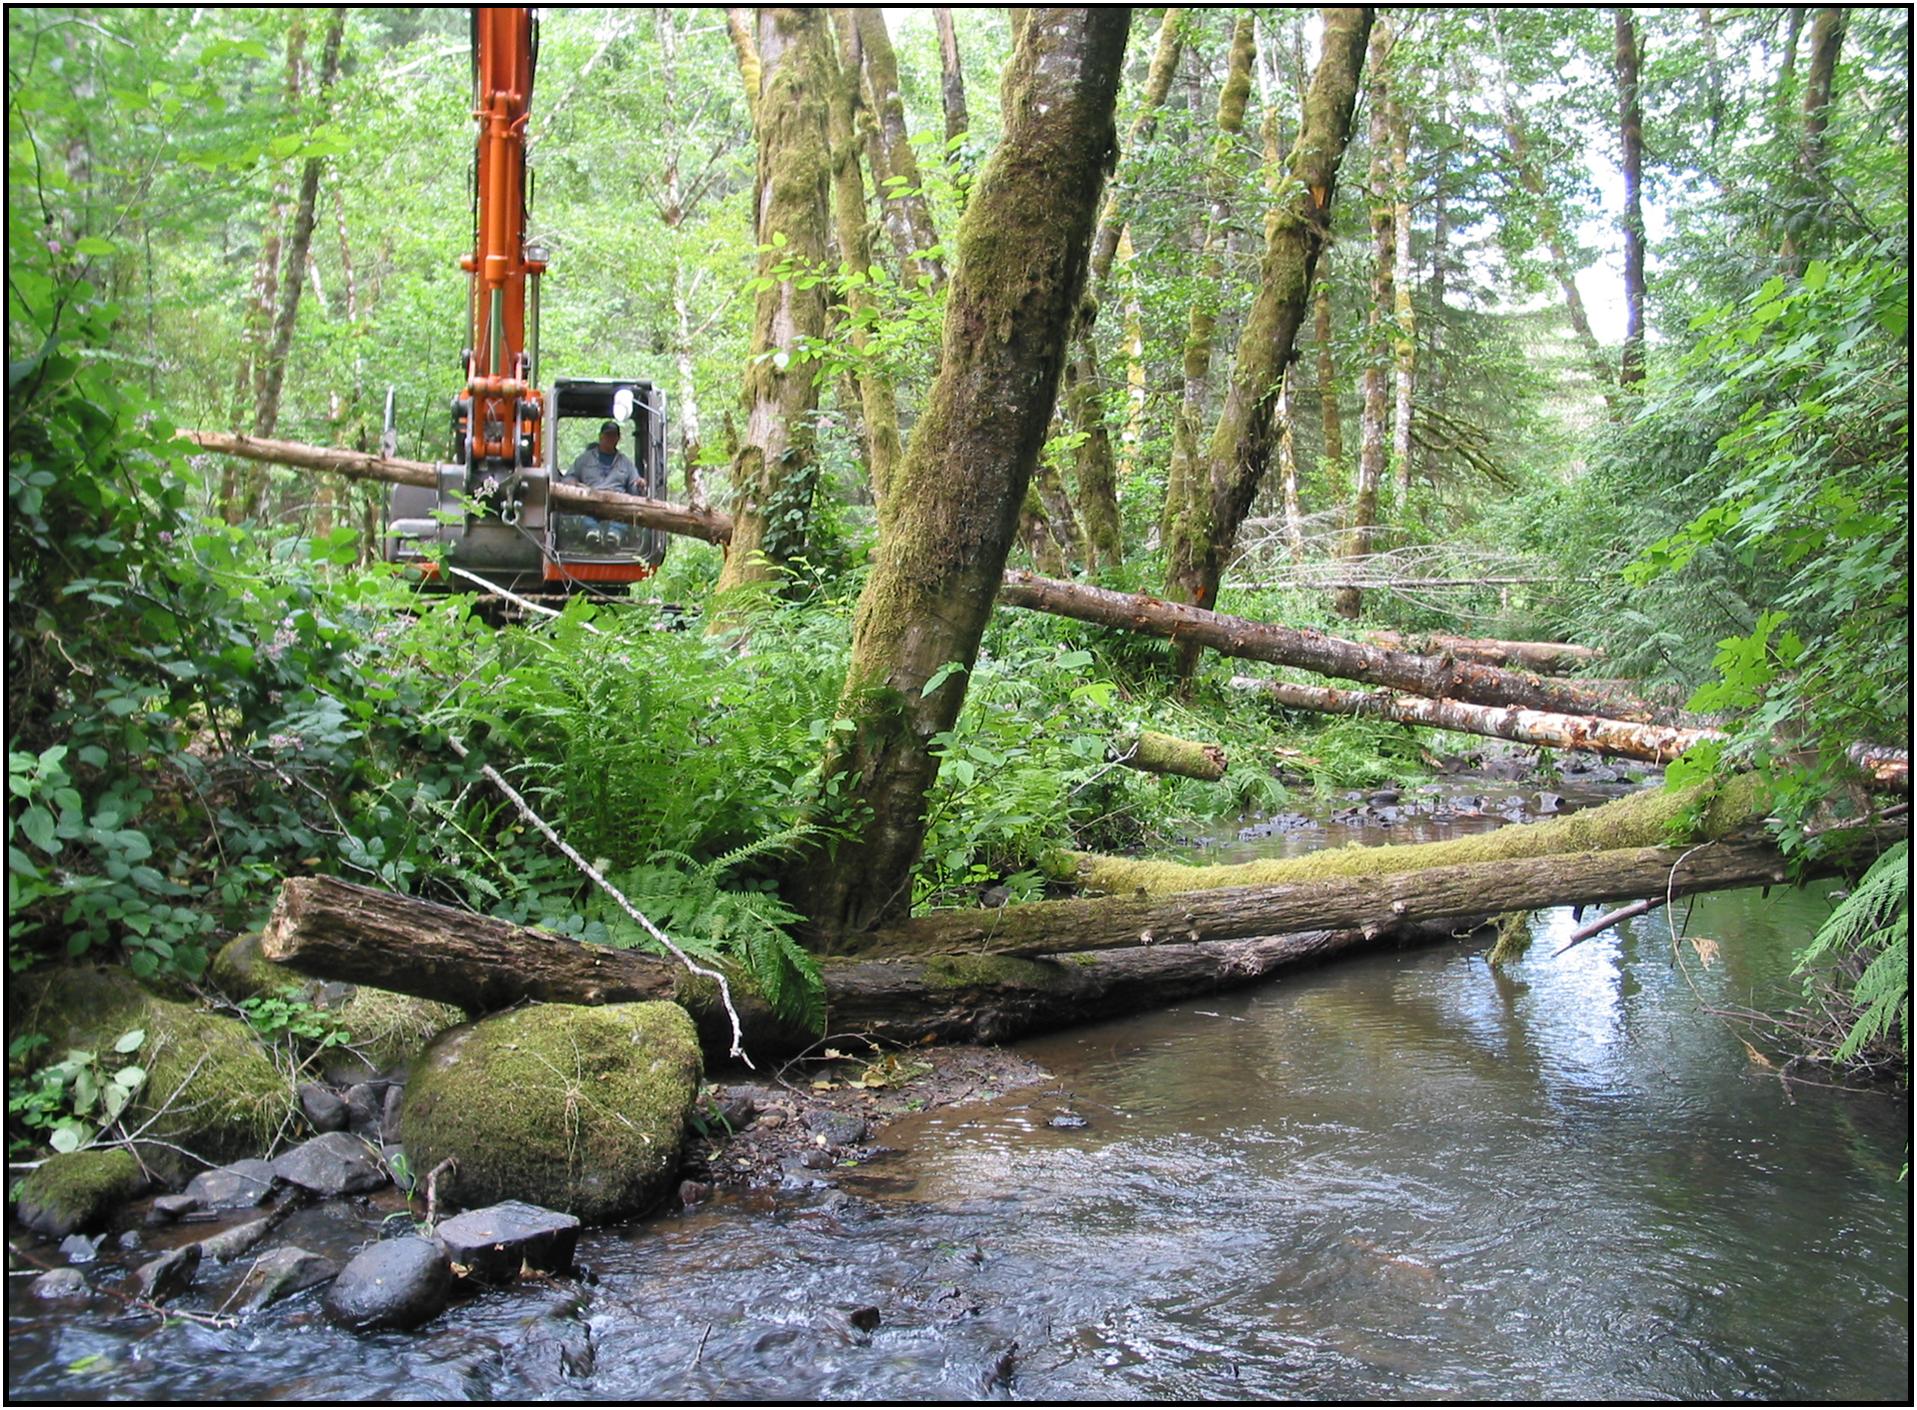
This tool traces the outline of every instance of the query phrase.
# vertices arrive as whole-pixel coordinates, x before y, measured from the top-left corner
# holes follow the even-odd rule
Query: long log
[[[1348,716],[1364,715],[1566,750],[1579,750],[1666,764],[1700,743],[1728,740],[1726,732],[1711,728],[1689,728],[1512,708],[1499,708],[1385,692],[1368,693],[1249,677],[1232,677],[1232,687],[1259,691],[1285,707]],[[1869,787],[1886,792],[1909,793],[1909,751],[1859,743],[1847,751],[1848,758],[1865,774]]]
[[[953,954],[1026,956],[1156,945],[1236,940],[1311,929],[1348,929],[1381,934],[1392,925],[1632,898],[1654,893],[1676,894],[1778,884],[1789,878],[1785,858],[1770,842],[1723,841],[1685,849],[1650,847],[1465,864],[1385,876],[1347,877],[1146,897],[1114,897],[1038,903],[992,911],[934,913],[863,937],[873,953],[890,957]]]
[[[438,467],[430,463],[380,456],[369,453],[246,436],[196,430],[181,430],[178,436],[206,450],[261,462],[342,475],[356,479],[431,488],[437,485]],[[550,486],[551,500],[558,507],[645,526],[722,545],[730,542],[733,527],[730,517],[717,511],[693,509],[656,500],[559,482]]]
[[[1604,653],[1599,649],[1569,643],[1517,641],[1463,637],[1436,633],[1412,636],[1389,630],[1366,632],[1364,642],[1386,649],[1429,655],[1447,654],[1456,658],[1501,667],[1518,667],[1542,673],[1552,673],[1575,669],[1601,659]]]
[[[1312,631],[1253,621],[1201,608],[1013,571],[1006,574],[998,596],[1001,603],[1108,626],[1193,642],[1236,658],[1258,660],[1431,697],[1582,715],[1639,720],[1658,718],[1651,705],[1596,692],[1578,684],[1439,656],[1421,656],[1374,647]]]

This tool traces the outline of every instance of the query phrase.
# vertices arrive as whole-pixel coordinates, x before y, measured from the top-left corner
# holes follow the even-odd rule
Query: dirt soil
[[[1026,1059],[997,1047],[952,1044],[879,1051],[854,1038],[828,1040],[814,1056],[796,1059],[763,1075],[747,1071],[717,1073],[702,1096],[694,1124],[702,1133],[688,1143],[683,1160],[680,1202],[691,1206],[708,1198],[714,1189],[814,1188],[831,1182],[833,1169],[870,1157],[880,1148],[882,1126],[909,1113],[987,1101],[1008,1091],[1048,1082],[1051,1075]]]

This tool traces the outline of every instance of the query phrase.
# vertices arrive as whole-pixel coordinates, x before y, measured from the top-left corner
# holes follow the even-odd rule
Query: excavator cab
[[[666,536],[655,530],[558,510],[552,493],[609,421],[620,426],[620,450],[634,465],[640,495],[662,499],[666,490],[664,400],[658,388],[640,379],[571,379],[540,390],[539,285],[548,263],[543,245],[527,240],[530,175],[526,163],[526,138],[538,49],[536,12],[526,7],[484,7],[473,10],[473,113],[477,123],[473,189],[473,249],[459,260],[469,279],[463,377],[451,401],[451,451],[431,486],[400,486],[389,497],[385,557],[416,566],[425,585],[459,589],[491,584],[518,594],[568,592],[583,586],[631,583],[648,578],[663,559]],[[389,392],[385,444],[391,454],[394,406]]]

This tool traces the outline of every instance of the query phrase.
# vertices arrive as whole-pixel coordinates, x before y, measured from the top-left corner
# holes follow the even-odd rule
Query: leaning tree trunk
[[[951,662],[969,671],[991,608],[1030,475],[1049,424],[1071,316],[1082,290],[1093,219],[1113,144],[1112,113],[1129,16],[1122,7],[1033,10],[1024,24],[1004,82],[1005,135],[977,184],[958,231],[958,263],[949,294],[939,369],[897,477],[893,504],[856,617],[852,660],[839,712],[854,728],[832,734],[821,774],[839,793],[815,804],[815,817],[856,829],[827,862],[814,852],[794,863],[784,887],[823,944],[907,911],[922,836],[924,798],[939,769],[932,740],[954,723],[965,695],[963,671],[927,695],[925,684]]]
[[[1388,184],[1389,160],[1389,89],[1386,70],[1393,39],[1388,24],[1380,22],[1371,33],[1368,78],[1370,168],[1370,228],[1373,245],[1371,297],[1367,313],[1358,468],[1347,523],[1344,557],[1360,564],[1370,555],[1377,516],[1379,492],[1386,466],[1387,378],[1385,363],[1389,341],[1386,325],[1393,303],[1393,213]],[[1335,591],[1332,604],[1339,616],[1354,620],[1362,614],[1362,589],[1348,584]]]
[[[1321,58],[1306,99],[1300,135],[1292,153],[1287,191],[1268,215],[1260,285],[1241,336],[1228,389],[1201,475],[1194,476],[1185,501],[1171,517],[1166,595],[1198,606],[1214,601],[1241,524],[1269,466],[1274,438],[1272,404],[1304,316],[1319,255],[1329,241],[1331,203],[1348,133],[1373,12],[1369,7],[1326,9]],[[1196,652],[1180,654],[1178,665],[1189,671]]]
[[[909,137],[896,60],[881,8],[857,7],[853,10],[865,72],[884,155],[884,184],[880,192],[884,225],[898,252],[901,264],[901,282],[915,288],[922,277],[936,287],[946,282],[944,264],[931,250],[939,242]]]
[[[933,13],[939,39],[941,59],[941,92],[945,123],[945,137],[949,148],[966,134],[970,126],[963,75],[952,10],[946,7],[935,7]]]
[[[748,422],[732,468],[735,497],[733,539],[715,590],[721,594],[747,583],[775,581],[789,562],[803,555],[818,474],[814,420],[819,392],[813,370],[801,357],[805,345],[824,337],[828,289],[818,277],[827,260],[828,199],[831,172],[827,109],[833,86],[832,57],[824,10],[765,7],[758,12],[757,50],[762,82],[756,110],[759,157],[756,181],[760,280],[743,394]]]
[[[1620,386],[1629,386],[1644,379],[1645,302],[1644,229],[1641,201],[1643,137],[1639,81],[1639,54],[1635,26],[1629,9],[1619,7],[1614,12],[1615,40],[1615,73],[1618,96],[1621,166],[1624,188],[1624,207],[1621,221],[1624,238],[1624,286],[1627,320],[1618,381]]]
[[[1802,103],[1802,123],[1794,178],[1797,189],[1796,209],[1791,210],[1780,254],[1785,270],[1800,277],[1805,266],[1804,250],[1814,241],[1805,239],[1816,222],[1814,217],[1829,183],[1824,169],[1827,158],[1826,132],[1834,89],[1835,69],[1845,30],[1846,12],[1842,7],[1819,7],[1814,13],[1811,28],[1811,51]]]

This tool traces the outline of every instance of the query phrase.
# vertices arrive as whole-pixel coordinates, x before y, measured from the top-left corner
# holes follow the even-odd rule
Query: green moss
[[[147,1083],[121,1123],[129,1130],[146,1127],[144,1135],[215,1163],[264,1151],[288,1114],[294,1099],[292,1084],[274,1065],[247,1024],[193,1006],[155,997],[122,971],[93,967],[63,967],[20,977],[16,1004],[8,1016],[18,1031],[47,1033],[54,1049],[104,1050],[129,1029],[143,1029],[147,1037],[135,1057],[148,1073]]]
[[[13,1190],[17,1217],[25,1226],[56,1237],[78,1230],[98,1228],[117,1207],[140,1193],[146,1183],[145,1175],[132,1153],[122,1148],[56,1153],[40,1164]]]
[[[1763,787],[1754,775],[1742,775],[1720,784],[1702,784],[1677,792],[1647,790],[1589,810],[1541,822],[1438,842],[1381,848],[1355,845],[1287,859],[1269,859],[1227,866],[1195,867],[1169,862],[1080,855],[1077,859],[1078,878],[1087,888],[1112,894],[1160,896],[1195,890],[1398,874],[1441,866],[1704,841],[1724,837],[1758,819],[1765,804]]]
[[[449,1186],[466,1207],[519,1198],[598,1222],[642,1213],[666,1194],[703,1068],[692,1019],[675,1003],[641,1003],[597,1006],[538,1005],[468,1024],[442,1035],[414,1066],[402,1117],[402,1138],[414,1169],[428,1171],[450,1157],[459,1163]]]
[[[209,977],[222,993],[235,1000],[273,993],[286,986],[301,986],[309,983],[306,977],[287,967],[265,959],[261,951],[261,937],[257,934],[246,934],[234,938],[217,952],[209,968]]]
[[[1500,966],[1520,960],[1530,949],[1534,938],[1530,923],[1531,911],[1508,912],[1496,918],[1498,938],[1486,958],[1492,966]]]
[[[1059,988],[1068,982],[1066,974],[1057,964],[1016,957],[991,955],[937,957],[927,961],[924,970],[924,983],[928,989],[949,989],[1017,986],[1029,989],[1048,990]]]
[[[350,1035],[352,1048],[364,1054],[377,1069],[384,1070],[415,1058],[438,1033],[466,1021],[467,1015],[457,1007],[377,988],[358,986],[346,1000],[331,1011],[333,1018]]]

